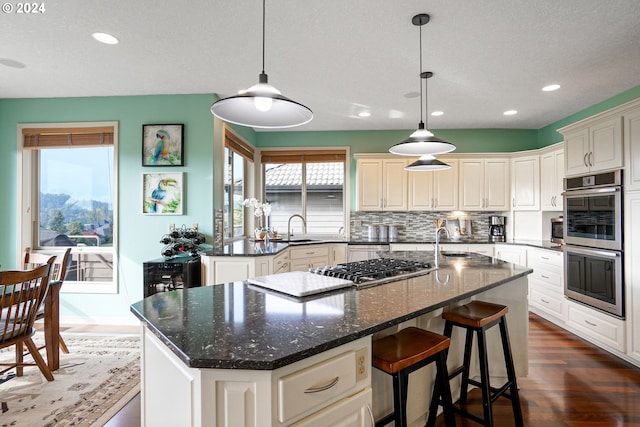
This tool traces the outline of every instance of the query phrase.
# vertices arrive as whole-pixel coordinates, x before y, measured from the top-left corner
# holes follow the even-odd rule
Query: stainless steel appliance
[[[557,217],[555,218],[551,218],[550,223],[550,241],[553,243],[564,244],[564,217]]]
[[[566,244],[586,246],[621,251],[622,246],[622,171],[616,171],[564,179],[564,212],[565,232],[564,239]]]
[[[622,253],[618,251],[602,250],[592,248],[567,245],[565,249],[565,295],[572,299],[620,317],[624,317],[623,272],[623,264]]]
[[[506,217],[502,216],[496,216],[494,215],[489,217],[489,237],[490,241],[495,242],[504,242],[506,239],[506,232],[505,228],[506,222]]]
[[[323,267],[313,268],[308,271],[318,274],[352,281],[358,287],[372,286],[387,282],[426,274],[434,269],[431,263],[413,260],[390,258],[379,258],[360,261],[343,263],[331,267]]]
[[[564,251],[565,281],[564,292],[567,297],[619,317],[624,317],[624,256],[623,251],[622,170],[564,179]]]

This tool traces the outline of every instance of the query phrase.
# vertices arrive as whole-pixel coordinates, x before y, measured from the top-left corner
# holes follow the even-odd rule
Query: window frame
[[[262,186],[261,191],[263,200],[266,200],[266,171],[265,164],[276,163],[303,163],[303,178],[302,187],[306,189],[306,164],[316,162],[331,162],[334,156],[340,156],[344,166],[343,195],[343,213],[344,233],[345,237],[350,235],[350,208],[351,204],[350,191],[351,162],[350,147],[346,146],[316,147],[296,147],[292,151],[292,147],[264,147],[261,152],[260,169]],[[306,191],[302,195],[302,207],[303,215],[307,220],[307,196]]]
[[[113,274],[111,282],[66,282],[60,292],[65,293],[118,294],[118,216],[118,121],[112,121],[99,122],[26,123],[17,125],[17,159],[18,163],[17,196],[17,210],[18,256],[20,257],[25,247],[31,247],[34,252],[41,251],[45,253],[57,250],[60,248],[42,248],[36,240],[38,234],[35,228],[37,224],[35,217],[39,212],[39,159],[38,150],[24,149],[23,129],[52,128],[58,129],[79,128],[113,127],[113,224],[113,247],[72,247],[72,254],[93,254],[106,253],[111,255],[113,260]]]
[[[223,127],[222,155],[224,158],[222,164],[226,166],[228,160],[227,150],[231,153],[240,156],[243,160],[243,197],[247,198],[249,194],[252,194],[255,187],[253,181],[255,174],[254,169],[256,166],[255,155],[256,151],[254,147],[226,124]],[[222,179],[222,191],[223,199],[222,203],[223,211],[222,213],[223,217],[222,223],[223,227],[222,238],[223,242],[231,242],[243,239],[253,234],[253,229],[252,224],[243,209],[243,234],[238,236],[233,236],[233,229],[230,230],[231,235],[227,236],[224,226],[228,223],[229,219],[224,212],[225,183],[227,171],[225,167],[224,175]],[[229,194],[230,210],[229,215],[233,216],[233,207],[231,203],[233,200],[233,193],[231,190]],[[233,219],[231,219],[231,228],[233,225]],[[231,162],[231,167],[234,167],[233,162]]]

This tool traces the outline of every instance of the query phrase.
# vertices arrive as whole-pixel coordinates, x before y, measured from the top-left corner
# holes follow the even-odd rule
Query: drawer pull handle
[[[316,253],[313,251],[309,252],[304,253],[307,255],[313,255]]]
[[[545,279],[549,279],[549,277],[541,274],[541,277]]]
[[[590,322],[587,320],[585,320],[585,323],[593,327],[597,327],[597,324]]]
[[[544,299],[541,299],[541,303],[542,302],[546,304],[550,304],[548,303],[550,302]]]
[[[366,405],[371,421],[371,426],[374,427],[375,425],[375,419],[372,410],[371,406],[368,404]]]
[[[335,378],[327,383],[327,384],[315,387],[312,387],[305,390],[304,393],[308,393],[306,394],[321,392],[329,389],[335,386],[339,381],[339,377],[335,377]]]
[[[550,258],[542,256],[541,259],[545,260],[549,260]]]

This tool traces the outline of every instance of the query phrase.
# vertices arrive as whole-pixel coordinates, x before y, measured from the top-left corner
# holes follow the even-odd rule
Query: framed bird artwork
[[[183,172],[177,172],[173,173],[143,173],[143,214],[156,215],[182,215],[184,199],[183,196]]]
[[[142,127],[142,166],[184,166],[184,124],[144,124]]]

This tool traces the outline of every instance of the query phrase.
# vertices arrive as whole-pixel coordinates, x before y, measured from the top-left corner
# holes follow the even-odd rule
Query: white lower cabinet
[[[143,327],[142,379],[142,427],[204,427],[317,426],[372,427],[371,408],[372,401],[371,382],[371,336],[362,338],[272,371],[231,369],[201,369],[189,368],[180,360],[152,333]]]
[[[626,348],[625,325],[624,320],[616,318],[593,309],[571,301],[567,301],[567,325],[572,328],[578,331],[582,337],[597,344],[601,344],[611,349],[624,353]]]
[[[291,271],[290,270],[290,254],[288,249],[280,252],[273,257],[273,269],[272,273],[277,274]]]
[[[290,249],[291,266],[290,271],[307,271],[311,268],[331,265],[330,260],[330,244],[319,244],[317,245],[306,245]]]
[[[628,339],[627,354],[634,360],[636,364],[640,364],[640,266],[638,262],[640,259],[640,223],[637,218],[640,218],[640,191],[625,192],[625,221],[624,226],[625,240],[625,269],[624,273],[625,277],[625,288],[626,316],[628,328]]]
[[[506,244],[496,244],[494,249],[495,251],[495,257],[501,260],[515,264],[527,266],[527,248],[523,246],[514,245]]]
[[[294,424],[293,427],[325,427],[329,426],[336,427],[362,427],[373,426],[371,407],[372,391],[370,387],[352,396],[346,398]]]
[[[544,249],[530,248],[527,251],[528,267],[533,268],[533,273],[529,276],[529,303],[534,312],[541,314],[546,318],[554,323],[562,325],[567,320],[567,308],[564,293],[563,252]]]

